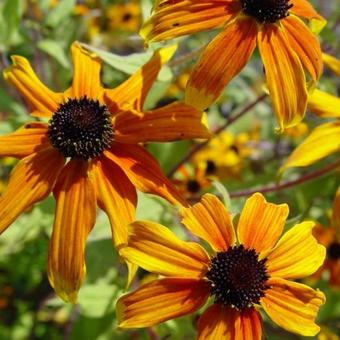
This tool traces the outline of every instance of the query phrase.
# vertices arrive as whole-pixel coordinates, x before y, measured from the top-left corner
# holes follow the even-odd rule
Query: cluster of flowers
[[[53,192],[56,202],[55,219],[50,243],[47,270],[50,283],[62,300],[74,303],[85,275],[84,249],[87,237],[95,223],[97,206],[107,214],[111,225],[113,242],[128,267],[128,283],[133,279],[138,266],[163,277],[121,297],[117,303],[117,316],[120,328],[147,327],[199,310],[211,296],[211,305],[200,317],[197,326],[199,339],[261,339],[262,323],[258,309],[261,305],[273,321],[287,330],[305,335],[315,335],[319,330],[315,320],[320,305],[326,301],[323,293],[291,280],[303,278],[317,271],[324,261],[327,250],[312,236],[313,222],[303,222],[294,226],[281,237],[288,214],[288,206],[268,203],[260,193],[255,194],[247,200],[235,229],[231,214],[215,196],[206,193],[196,205],[190,206],[177,188],[162,172],[158,162],[139,144],[147,142],[158,142],[211,137],[203,111],[216,101],[229,81],[243,69],[257,45],[263,62],[269,92],[280,131],[297,124],[303,119],[308,104],[319,116],[340,117],[338,99],[314,88],[322,73],[322,54],[317,38],[300,18],[312,20],[316,28],[325,22],[306,0],[253,1],[249,0],[156,0],[151,18],[144,24],[141,33],[146,42],[161,41],[200,31],[218,28],[223,29],[205,49],[190,76],[186,88],[184,101],[178,101],[150,111],[143,111],[144,101],[161,68],[175,53],[175,46],[158,49],[149,61],[127,80],[114,89],[102,88],[100,80],[101,60],[76,41],[72,46],[74,72],[72,85],[62,93],[54,93],[40,81],[25,58],[13,55],[13,64],[4,73],[5,78],[24,96],[31,108],[31,116],[39,118],[9,135],[0,137],[0,156],[20,159],[0,200],[0,232],[4,231],[22,213]],[[207,242],[212,247],[209,253],[197,243],[182,241],[163,225],[146,221],[134,221],[137,202],[136,189],[162,197],[178,207],[183,224],[191,233]],[[307,165],[339,149],[340,124],[336,121],[325,124],[316,129],[290,157],[284,167]],[[315,151],[306,153],[311,147]]]

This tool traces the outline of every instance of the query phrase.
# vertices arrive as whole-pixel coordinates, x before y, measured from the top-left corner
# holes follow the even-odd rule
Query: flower
[[[340,60],[328,54],[324,53],[322,53],[322,56],[324,64],[336,75],[339,77],[340,77]]]
[[[171,57],[175,50],[174,46],[156,51],[150,61],[116,89],[106,89],[101,86],[100,79],[101,62],[97,56],[86,50],[76,41],[72,46],[74,69],[72,86],[63,93],[53,92],[41,83],[26,59],[19,56],[13,56],[13,65],[4,72],[5,78],[15,86],[32,107],[32,116],[50,119],[48,123],[33,121],[9,135],[0,137],[0,156],[9,156],[21,159],[11,174],[7,189],[0,199],[0,232],[4,231],[19,215],[53,192],[56,202],[55,220],[49,248],[48,275],[51,284],[59,296],[66,301],[75,302],[78,290],[85,275],[84,252],[85,242],[95,222],[97,205],[107,213],[111,224],[113,241],[117,247],[126,242],[126,225],[133,220],[137,202],[136,189],[161,196],[174,204],[187,204],[171,182],[163,175],[158,163],[139,143],[151,141],[167,141],[186,138],[205,137],[209,135],[207,128],[201,123],[202,114],[186,104],[178,102],[147,112],[142,111],[144,100],[162,65]],[[134,268],[130,265],[130,279]]]
[[[326,228],[319,224],[315,229],[314,227],[313,233],[317,240],[327,248],[327,255],[326,260],[315,275],[312,276],[316,277],[320,277],[323,272],[329,272],[329,282],[330,286],[340,288],[340,186],[336,193],[333,205],[332,214],[329,227]]]
[[[259,139],[259,125],[255,124],[250,131],[234,134],[228,131],[224,131],[211,139],[205,147],[204,147],[193,156],[192,161],[196,166],[202,164],[209,164],[205,167],[209,168],[208,174],[215,175],[218,179],[223,180],[232,178],[233,179],[239,179],[242,171],[244,167],[245,161],[255,155],[258,151],[255,144]]]
[[[314,322],[320,305],[325,302],[324,294],[303,284],[290,281],[310,275],[319,268],[325,257],[325,248],[316,241],[312,234],[313,222],[303,222],[294,226],[279,239],[284,227],[289,210],[286,204],[279,205],[268,203],[259,192],[247,199],[235,230],[230,214],[216,196],[205,194],[200,202],[189,208],[182,208],[180,212],[185,226],[196,236],[207,242],[213,251],[210,256],[204,248],[194,242],[184,242],[164,226],[149,221],[136,221],[130,225],[128,245],[120,251],[123,257],[149,271],[165,276],[119,298],[117,304],[117,315],[119,328],[148,327],[175,318],[195,312],[203,306],[210,296],[214,303],[200,316],[198,323],[198,339],[261,339],[262,328],[260,315],[257,309],[261,306],[275,323],[289,331],[305,335],[315,335],[320,329]]]
[[[189,79],[186,91],[186,100],[200,109],[206,109],[210,104],[218,99],[225,85],[238,74],[248,61],[257,45],[264,65],[269,91],[273,101],[273,105],[281,131],[300,122],[304,115],[307,103],[307,93],[304,69],[308,72],[313,84],[319,79],[322,71],[322,61],[320,45],[316,37],[299,17],[317,20],[324,20],[314,9],[307,0],[279,0],[275,1],[261,0],[222,0],[218,1],[184,0],[157,0],[153,15],[144,25],[141,31],[142,37],[148,42],[165,40],[193,33],[222,27],[222,31],[209,43],[195,67]]]
[[[340,98],[334,96],[322,91],[315,89],[308,101],[309,109],[320,117],[325,118],[338,118],[337,120],[331,121],[320,125],[313,129],[307,137],[290,155],[280,170],[281,173],[291,167],[299,167],[308,166],[332,154],[340,151],[340,109]]]

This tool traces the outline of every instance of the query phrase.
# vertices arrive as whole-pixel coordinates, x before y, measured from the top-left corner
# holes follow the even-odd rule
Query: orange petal
[[[280,171],[282,172],[288,168],[293,167],[297,167],[306,166],[310,165],[323,158],[324,158],[340,149],[340,142],[339,138],[340,134],[340,122],[334,122],[330,123],[323,124],[314,129],[310,134],[293,152],[283,166]]]
[[[91,170],[91,175],[95,186],[98,203],[101,209],[105,211],[109,218],[111,227],[113,244],[119,249],[120,246],[127,243],[127,225],[135,219],[135,213],[137,202],[137,196],[135,188],[121,169],[114,163],[104,157],[103,157],[92,162],[93,166]],[[127,263],[129,273],[128,278],[128,286],[130,283],[138,267],[132,264]]]
[[[285,30],[273,24],[263,25],[258,35],[258,44],[261,56],[265,69],[269,92],[272,98],[273,106],[279,125],[280,131],[297,124],[303,119],[307,105],[307,95],[306,82],[303,68],[297,55],[290,45],[286,35]]]
[[[241,313],[231,308],[216,304],[214,304],[207,309],[200,318],[198,322],[198,340],[213,340],[217,339],[234,340],[260,340],[262,333],[262,324],[260,314],[253,308],[249,309]]]
[[[114,144],[109,152],[105,152],[106,157],[110,159],[118,165],[125,173],[136,188],[143,192],[154,194],[164,198],[173,204],[187,205],[187,203],[171,182],[163,174],[158,162],[145,150],[139,145],[115,143]]]
[[[0,136],[0,156],[3,157],[7,156],[11,157],[22,158],[39,151],[50,146],[49,140],[47,134],[47,125],[44,123],[36,122],[32,122],[26,124],[15,132],[5,136]]]
[[[110,109],[110,112],[115,112],[120,109],[128,110],[132,108],[142,112],[145,99],[151,87],[155,81],[161,68],[173,55],[177,48],[176,44],[168,47],[159,49],[155,51],[151,59],[129,78],[115,89],[105,90],[105,94],[104,96]]]
[[[339,111],[340,103],[340,98],[322,91],[315,89],[309,97],[308,102],[308,106],[311,111],[316,114],[320,117],[324,118],[333,117],[340,118],[340,109]]]
[[[77,298],[77,293],[85,275],[84,249],[87,237],[95,222],[96,214],[96,198],[93,185],[87,175],[87,162],[80,160],[71,160],[64,168],[59,177],[54,189],[54,193],[56,200],[56,210],[52,236],[49,247],[48,264],[48,275],[50,283],[60,297],[67,302],[75,303]]]
[[[206,252],[198,243],[181,241],[177,236],[164,226],[156,223],[145,221],[136,221],[129,226],[129,233],[128,246],[121,249],[120,253],[125,258],[131,262],[136,264],[149,272],[158,273],[165,276],[173,276],[195,278],[204,276],[208,269],[210,262],[209,256]]]
[[[321,328],[314,323],[320,306],[325,302],[325,298],[324,294],[305,285],[278,278],[273,278],[268,280],[268,283],[271,287],[266,293],[265,297],[261,298],[261,304],[264,309],[272,320],[281,327],[289,331],[306,336],[315,336]]]
[[[74,71],[73,72],[73,78],[72,87],[70,90],[70,96],[72,97],[79,98],[83,96],[94,99],[101,99],[103,89],[102,89],[100,81],[100,76],[101,62],[99,57],[95,53],[87,51],[81,46],[79,42],[74,42],[71,47]]]
[[[315,272],[324,262],[326,254],[326,248],[317,242],[316,238],[312,235],[312,230],[314,226],[314,222],[304,222],[296,225],[284,234],[268,257],[267,265],[268,271],[271,277],[279,277],[287,279],[296,279],[308,276]]]
[[[4,78],[13,84],[25,99],[27,100],[33,111],[31,115],[50,118],[52,113],[56,111],[63,99],[63,95],[60,93],[56,93],[48,89],[38,78],[27,59],[23,57],[14,55],[16,56],[11,56],[13,63],[9,68],[4,71]]]
[[[289,44],[298,56],[303,66],[308,72],[314,81],[315,82],[319,79],[322,73],[322,54],[319,41],[313,33],[309,29],[302,20],[295,16],[289,16],[281,21],[287,34],[287,38],[289,42]]]
[[[114,121],[115,131],[115,140],[118,142],[131,143],[154,142],[166,142],[176,140],[199,138],[209,138],[210,134],[204,122],[204,113],[198,111],[191,106],[181,102],[176,102],[158,109],[144,113],[133,111],[123,111],[116,116]]]
[[[31,155],[21,160],[14,169],[12,173],[6,190],[0,199],[0,234],[23,212],[32,207],[35,203],[44,199],[51,191],[55,181],[60,171],[64,164],[64,158],[59,152],[54,149],[50,148]]]
[[[239,241],[247,248],[254,248],[259,253],[263,253],[265,254],[274,247],[282,233],[289,211],[287,204],[281,204],[279,205],[267,202],[261,193],[255,193],[249,198],[247,200],[244,206],[239,220],[237,229]]]
[[[308,0],[290,0],[293,5],[293,6],[289,11],[295,15],[303,17],[307,19],[315,19],[324,21],[324,18],[320,15],[316,11]]]
[[[158,41],[172,39],[180,36],[215,28],[219,27],[223,25],[240,11],[241,7],[239,1],[226,0],[218,2],[216,1],[191,1],[183,0],[167,1],[159,1],[155,7],[155,12],[147,22],[143,26],[140,32],[141,36],[148,42],[153,41]]]
[[[187,84],[186,93],[186,102],[194,106],[199,110],[204,110],[218,98],[226,85],[239,73],[246,64],[254,51],[256,44],[257,24],[252,18],[243,18],[232,22],[220,33],[211,41],[203,53],[191,74]]]
[[[183,217],[182,222],[193,234],[208,242],[215,251],[223,251],[227,249],[236,242],[236,237],[230,214],[220,200],[216,196],[209,194],[204,194],[200,202],[189,208],[182,208],[180,211],[181,216]]]
[[[156,280],[139,288],[135,292],[122,296],[117,302],[116,307],[117,313],[118,327],[123,328],[130,328],[149,327],[160,323],[169,320],[185,315],[190,314],[194,312],[204,305],[210,293],[210,286],[207,282],[200,280],[181,278],[164,278],[166,279]]]
[[[120,168],[114,163],[105,157],[101,157],[93,162],[93,166],[91,172],[92,178],[94,182],[99,206],[106,212],[109,218],[111,226],[114,245],[116,246],[127,243],[127,225],[135,219],[135,211],[137,203],[137,197],[135,188]]]

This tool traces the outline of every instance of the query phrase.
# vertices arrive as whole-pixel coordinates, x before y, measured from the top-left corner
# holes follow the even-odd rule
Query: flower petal
[[[105,157],[101,157],[92,163],[91,175],[94,182],[99,207],[106,212],[109,218],[111,227],[112,237],[113,244],[119,249],[120,246],[127,243],[128,233],[127,227],[135,218],[135,213],[137,202],[137,196],[135,188],[121,169],[114,163]],[[127,286],[129,286],[138,268],[136,265],[127,262],[128,270],[128,275]]]
[[[10,157],[22,158],[46,148],[50,146],[49,140],[47,134],[47,125],[44,123],[36,122],[32,122],[26,124],[15,132],[5,136],[0,136],[0,156],[3,157],[7,156]]]
[[[223,25],[240,11],[241,7],[239,1],[228,0],[216,2],[212,0],[208,1],[196,0],[193,1],[181,0],[172,1],[164,0],[158,2],[155,7],[154,13],[151,17],[143,26],[139,34],[148,42],[172,39],[180,36],[215,28],[219,27]]]
[[[220,200],[216,196],[209,194],[204,194],[200,202],[189,208],[182,208],[179,212],[182,217],[182,222],[190,231],[190,232],[208,242],[211,247],[216,251],[223,251],[227,249],[236,242],[236,237],[230,214]]]
[[[13,62],[11,66],[4,71],[4,78],[13,84],[21,94],[28,102],[33,110],[32,115],[40,117],[50,117],[57,109],[59,105],[63,100],[63,95],[60,93],[56,93],[48,89],[38,78],[27,59],[16,55],[11,57]]]
[[[247,200],[244,206],[237,226],[238,238],[241,244],[242,244],[247,248],[254,248],[259,253],[265,253],[272,249],[281,235],[289,212],[288,204],[281,204],[279,205],[267,202],[261,193],[255,193],[249,198]]]
[[[70,90],[70,96],[75,98],[79,98],[85,96],[89,98],[96,99],[101,99],[103,88],[102,90],[100,79],[101,62],[99,57],[95,53],[87,51],[81,46],[79,42],[74,42],[71,47],[74,71],[73,72],[73,79],[72,86]]]
[[[256,44],[257,24],[252,18],[242,18],[232,22],[209,43],[192,72],[188,81],[185,96],[186,102],[200,110],[204,110],[219,97],[224,88],[241,70],[246,64],[254,51]]]
[[[340,146],[340,142],[339,138],[340,134],[340,122],[333,122],[329,123],[323,124],[313,130],[310,134],[293,152],[280,170],[282,172],[291,167],[299,167],[306,166],[310,165],[323,158],[339,150]]]
[[[317,242],[316,238],[312,235],[312,230],[314,226],[314,222],[304,222],[296,225],[284,234],[268,257],[267,265],[268,272],[271,277],[279,277],[287,279],[296,279],[305,277],[310,275],[316,271],[321,266],[325,259],[326,253],[326,248]]]
[[[128,246],[121,249],[120,254],[129,261],[138,265],[149,272],[158,273],[165,276],[188,277],[195,278],[204,276],[208,269],[210,262],[209,256],[206,252],[198,243],[181,241],[178,237],[167,228],[159,224],[146,221],[136,221],[129,226],[129,233]]]
[[[297,124],[303,119],[307,105],[307,95],[306,82],[303,68],[297,55],[292,48],[288,39],[287,39],[285,30],[275,25],[272,24],[268,25],[262,25],[262,29],[258,32],[258,46],[264,66],[270,95],[272,99],[273,107],[275,113],[279,124],[280,131]]]
[[[316,11],[308,0],[290,0],[293,5],[293,6],[289,11],[294,14],[298,16],[300,16],[307,19],[316,19],[324,21],[324,18],[320,15]]]
[[[221,306],[223,305],[213,304],[203,313],[198,322],[198,339],[201,340],[205,339],[210,340],[220,339],[233,340],[246,340],[250,339],[255,340],[260,340],[262,333],[262,323],[260,315],[254,307],[243,312],[239,312],[234,309]]]
[[[75,303],[77,298],[77,292],[82,282],[85,275],[84,249],[87,237],[95,222],[96,214],[96,198],[93,185],[87,175],[88,164],[81,160],[71,160],[64,168],[59,177],[54,189],[54,193],[56,200],[56,210],[53,230],[49,247],[48,264],[48,277],[52,286],[60,297],[67,302]]]
[[[50,148],[31,155],[23,159],[17,164],[12,173],[6,190],[0,199],[0,234],[23,212],[29,209],[37,202],[42,200],[49,195],[53,187],[55,181],[60,171],[64,164],[64,158],[59,152],[54,149]]]
[[[210,285],[206,282],[202,280],[182,278],[164,278],[166,279],[156,280],[139,288],[135,292],[122,296],[117,302],[116,307],[117,313],[118,327],[123,328],[130,328],[149,327],[171,319],[192,313],[199,309],[206,301],[210,292]]]
[[[322,53],[322,58],[324,63],[333,73],[339,77],[340,77],[340,60],[328,54],[324,53]]]
[[[166,142],[176,140],[199,138],[209,138],[210,134],[204,122],[204,113],[198,111],[193,107],[181,102],[176,102],[155,110],[143,113],[132,111],[123,111],[116,116],[114,121],[115,131],[115,140],[118,142],[131,143],[154,142]]]
[[[320,44],[317,38],[309,29],[302,20],[295,16],[289,16],[281,21],[287,34],[287,37],[289,44],[298,56],[303,66],[308,72],[312,78],[315,83],[320,77],[322,73],[322,55],[321,51]]]
[[[320,306],[325,302],[325,298],[324,294],[305,285],[277,278],[268,279],[268,283],[271,287],[266,293],[265,297],[261,298],[261,305],[272,320],[281,327],[289,331],[306,336],[313,336],[319,332],[320,327],[315,324],[315,319]]]
[[[309,97],[308,104],[309,110],[321,117],[325,118],[330,117],[340,117],[340,98],[322,91],[315,89]]]
[[[135,188],[120,168],[110,160],[104,157],[102,157],[92,162],[93,166],[91,170],[91,174],[95,185],[98,204],[107,214],[109,218],[111,226],[114,245],[116,246],[127,243],[127,225],[135,219],[135,213],[137,202],[137,197]]]
[[[156,50],[150,60],[135,73],[119,86],[111,90],[106,89],[105,92],[104,97],[112,113],[119,111],[119,109],[126,109],[124,110],[135,109],[138,111],[142,111],[145,99],[151,87],[155,81],[161,68],[173,55],[177,48],[176,44],[171,46]]]
[[[118,165],[125,173],[136,188],[143,192],[154,194],[164,198],[173,204],[187,205],[187,203],[174,186],[163,174],[158,162],[145,150],[140,145],[114,143],[110,151],[105,152],[106,157],[110,159]]]

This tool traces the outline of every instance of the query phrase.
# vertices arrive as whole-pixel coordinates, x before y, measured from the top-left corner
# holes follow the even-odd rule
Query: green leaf
[[[87,44],[82,44],[87,50],[94,52],[106,63],[114,68],[127,74],[132,74],[138,70],[142,66],[152,57],[153,51],[149,51],[141,53],[136,53],[125,56],[118,55],[113,53],[102,50],[91,46]],[[171,69],[167,66],[163,66],[163,67],[158,76],[158,80],[164,82],[168,81],[172,79],[172,73]]]
[[[37,47],[44,52],[49,55],[60,63],[63,67],[68,68],[70,68],[70,64],[68,59],[65,53],[65,49],[61,42],[56,41],[48,39],[46,39],[38,42]]]
[[[216,189],[217,193],[221,195],[222,199],[222,200],[228,211],[232,210],[231,209],[231,203],[230,196],[227,189],[226,188],[221,182],[214,180],[212,183],[213,187]]]
[[[56,6],[49,12],[46,18],[45,25],[49,27],[55,28],[59,25],[61,25],[63,20],[72,14],[76,1],[74,0],[60,0]]]

